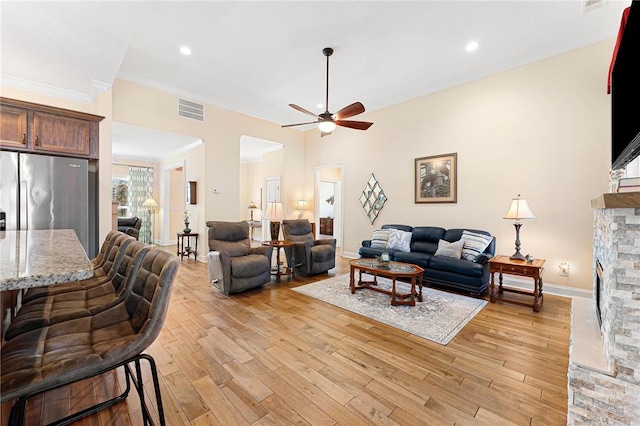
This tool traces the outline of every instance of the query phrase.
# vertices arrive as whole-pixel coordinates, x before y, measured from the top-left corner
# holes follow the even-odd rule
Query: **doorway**
[[[325,238],[336,238],[336,247],[342,247],[343,229],[343,163],[334,164],[316,167],[315,172],[315,178],[314,191],[315,197],[314,204],[317,234]]]
[[[177,233],[182,232],[184,225],[182,216],[185,208],[185,161],[181,161],[166,166],[163,170],[163,178],[161,184],[160,192],[162,195],[162,215],[158,215],[158,220],[162,228],[162,245],[172,245],[177,244]]]

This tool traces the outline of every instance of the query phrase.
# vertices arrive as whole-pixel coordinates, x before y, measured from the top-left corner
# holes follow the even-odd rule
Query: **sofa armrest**
[[[309,271],[311,260],[311,247],[315,244],[311,241],[295,241],[293,247],[288,247],[284,249],[286,258],[288,265],[291,265],[295,267],[301,267],[304,273],[308,273]],[[292,265],[293,263],[292,258],[292,254],[295,254],[295,260],[296,264]]]
[[[209,284],[218,287],[220,291],[225,294],[229,294],[231,277],[230,258],[229,254],[227,252],[219,251],[210,251],[207,256],[209,280]]]
[[[273,250],[273,247],[269,246],[257,246],[259,247],[254,247],[250,248],[250,254],[260,254],[266,256],[267,256],[269,259],[271,255]]]
[[[488,253],[482,253],[476,257],[475,262],[479,264],[483,265],[487,264],[490,259],[493,258],[493,255]]]
[[[332,245],[335,249],[337,241],[336,239],[319,239],[313,241],[314,245]]]
[[[370,248],[371,246],[371,240],[363,240],[361,244],[362,247],[366,247]]]

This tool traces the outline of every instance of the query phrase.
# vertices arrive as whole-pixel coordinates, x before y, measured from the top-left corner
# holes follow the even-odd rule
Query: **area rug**
[[[416,301],[416,306],[390,306],[391,296],[368,289],[357,290],[355,294],[351,294],[349,284],[349,273],[328,279],[294,288],[293,290],[336,306],[443,345],[447,344],[486,304],[485,300],[453,294],[429,288],[423,288],[423,302]],[[395,282],[398,293],[410,293],[410,284],[403,282]],[[391,289],[391,280],[383,277],[378,277],[378,286],[382,288]]]

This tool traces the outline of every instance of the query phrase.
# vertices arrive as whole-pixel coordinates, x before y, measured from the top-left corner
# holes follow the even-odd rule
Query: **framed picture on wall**
[[[197,203],[197,186],[195,181],[188,181],[186,184],[185,194],[186,196],[186,203],[192,205],[196,205]]]
[[[448,154],[417,158],[415,160],[415,203],[457,203],[457,153]]]

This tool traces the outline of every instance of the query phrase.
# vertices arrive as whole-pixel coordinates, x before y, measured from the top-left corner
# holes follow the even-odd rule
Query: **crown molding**
[[[95,105],[95,97],[85,93],[57,87],[16,77],[2,74],[4,75],[0,75],[0,79],[2,86],[8,87],[44,95],[91,105]]]

